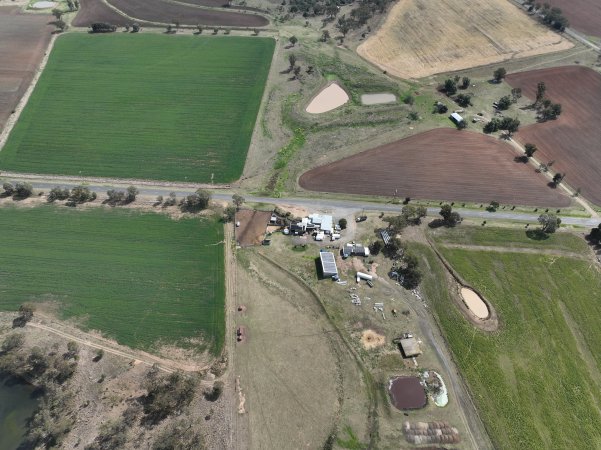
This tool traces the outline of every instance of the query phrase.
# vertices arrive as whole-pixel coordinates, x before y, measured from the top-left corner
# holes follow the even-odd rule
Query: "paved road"
[[[300,207],[330,211],[336,215],[344,216],[354,214],[363,210],[368,211],[395,212],[400,211],[401,206],[388,203],[331,199],[327,199],[327,194],[323,194],[325,198],[309,198],[295,197],[275,198],[249,195],[245,196],[247,202],[265,203],[296,206]],[[463,217],[490,221],[499,220],[513,220],[531,223],[537,223],[538,214],[531,214],[519,212],[499,211],[492,213],[487,211],[455,208]],[[179,198],[194,192],[195,187],[153,186],[138,186],[141,195],[151,196],[166,195],[173,191]],[[586,227],[598,226],[601,220],[597,218],[573,217],[561,216],[562,224]],[[29,180],[35,189],[46,191],[56,186],[71,187],[82,183],[74,181],[60,181],[54,182]],[[116,185],[101,183],[97,184],[86,184],[90,189],[101,193],[112,188],[124,189],[124,185]],[[231,201],[232,192],[221,190],[213,190],[212,195],[215,200]],[[432,216],[438,216],[439,208],[428,208],[428,214]]]

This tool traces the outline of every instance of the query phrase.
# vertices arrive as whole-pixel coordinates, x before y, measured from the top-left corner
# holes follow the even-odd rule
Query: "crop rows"
[[[95,36],[78,34],[59,37],[46,68],[28,104],[0,156],[0,167],[24,172],[201,182],[231,182],[241,175],[270,64],[275,41],[263,38],[132,35]]]
[[[215,219],[183,219],[175,222],[164,215],[97,208],[85,211],[76,211],[48,206],[29,209],[4,208],[0,217],[0,226],[3,231],[3,244],[0,248],[0,259],[4,262],[0,270],[0,310],[15,310],[24,302],[58,302],[62,316],[80,320],[85,328],[99,330],[123,344],[139,348],[152,349],[162,343],[187,345],[193,338],[204,338],[207,347],[216,353],[220,351],[224,336],[224,300],[223,245],[215,245],[223,240],[222,225]]]

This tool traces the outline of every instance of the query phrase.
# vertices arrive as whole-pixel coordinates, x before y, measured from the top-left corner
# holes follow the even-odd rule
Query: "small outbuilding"
[[[370,255],[369,248],[361,244],[353,243],[347,243],[341,250],[343,258],[346,258],[350,256],[359,256],[366,257]]]
[[[337,264],[336,266],[335,255],[331,252],[320,251],[320,259],[323,277],[328,278],[338,277]]]
[[[450,115],[450,119],[456,124],[458,125],[464,122],[464,120],[462,116],[455,112]]]
[[[422,354],[417,339],[414,337],[408,337],[399,340],[399,345],[402,351],[403,357],[408,358],[414,357]]]

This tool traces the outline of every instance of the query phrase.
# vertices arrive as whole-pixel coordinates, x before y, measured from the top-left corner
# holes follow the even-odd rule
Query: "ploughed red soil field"
[[[43,57],[51,37],[51,33],[55,27],[47,24],[55,18],[45,14],[25,14],[20,12],[20,6],[1,6],[0,11],[0,132],[32,80],[38,66]]]
[[[578,66],[569,66],[510,74],[506,79],[514,87],[521,87],[523,94],[534,100],[538,82],[543,81],[546,86],[546,96],[553,101],[562,105],[562,113],[558,119],[523,127],[516,135],[516,139],[523,144],[528,143],[536,144],[539,150],[535,155],[536,159],[543,162],[555,160],[552,170],[566,173],[565,181],[574,188],[581,188],[583,196],[601,206],[601,75],[593,70]]]
[[[562,207],[570,204],[571,200],[558,189],[549,188],[545,176],[536,173],[531,165],[513,161],[516,155],[510,145],[496,138],[476,133],[445,128],[432,130],[372,149],[308,171],[299,178],[301,188],[314,191],[355,194],[393,196],[396,192],[401,199],[408,196],[413,198],[458,201],[489,202],[494,200],[505,204]]]
[[[199,24],[204,25],[227,26],[258,27],[268,25],[269,21],[264,17],[258,14],[250,13],[249,14],[231,11],[205,9],[194,6],[160,0],[107,0],[109,4],[113,6],[126,15],[144,21],[167,23],[173,23],[176,19],[183,25],[195,25]]]
[[[80,0],[80,8],[72,23],[75,27],[87,27],[96,22],[102,22],[117,26],[131,25],[133,21],[130,19],[125,17],[112,9],[101,0]],[[147,25],[142,21],[137,21],[142,25]]]
[[[552,7],[559,7],[570,23],[570,27],[576,30],[592,36],[601,36],[601,1],[597,0],[546,0],[541,3],[547,3]]]

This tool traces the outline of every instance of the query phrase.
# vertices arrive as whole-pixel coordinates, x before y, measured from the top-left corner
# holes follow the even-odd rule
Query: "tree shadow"
[[[514,158],[514,162],[518,163],[522,163],[524,164],[528,162],[528,157],[524,155],[520,156],[515,156]]]
[[[549,239],[549,235],[544,232],[540,229],[534,229],[532,230],[527,230],[526,232],[526,236],[530,239],[537,241],[543,241]]]
[[[445,221],[441,219],[433,219],[428,225],[429,228],[433,228],[433,229],[442,227],[446,225]]]

